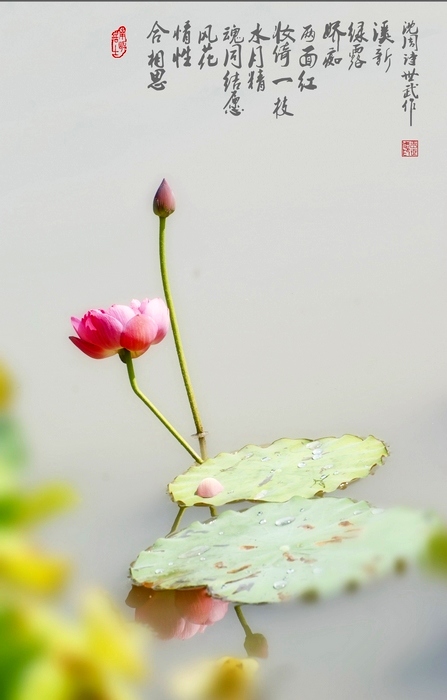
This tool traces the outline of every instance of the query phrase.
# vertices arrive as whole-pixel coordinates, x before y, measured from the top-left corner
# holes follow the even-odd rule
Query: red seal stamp
[[[402,157],[418,157],[418,140],[402,140],[402,146],[401,153]]]
[[[127,44],[126,27],[120,26],[117,30],[113,31],[111,35],[111,53],[113,58],[119,58],[123,57],[127,50]]]

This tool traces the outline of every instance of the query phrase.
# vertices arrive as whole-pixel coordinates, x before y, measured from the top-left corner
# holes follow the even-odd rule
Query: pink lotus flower
[[[132,358],[138,357],[148,350],[151,345],[159,343],[165,336],[169,327],[169,311],[164,301],[158,297],[151,300],[145,299],[141,302],[134,299],[129,306],[116,304],[111,306],[107,309],[94,309],[89,311],[80,319],[76,317],[71,318],[72,324],[79,337],[70,336],[70,340],[85,354],[95,359],[101,359],[114,355],[122,349],[130,350]]]

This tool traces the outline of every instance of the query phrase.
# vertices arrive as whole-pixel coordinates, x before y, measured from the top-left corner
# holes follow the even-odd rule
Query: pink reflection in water
[[[129,606],[135,608],[135,619],[139,622],[149,625],[155,632],[160,639],[187,639],[199,632],[204,632],[207,627],[222,619],[228,610],[228,602],[215,599],[208,595],[206,588],[200,588],[184,590],[155,590],[143,587],[133,587],[126,601]]]

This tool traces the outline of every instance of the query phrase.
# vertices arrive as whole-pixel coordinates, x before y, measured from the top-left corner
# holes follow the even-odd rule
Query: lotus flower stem
[[[210,513],[212,517],[216,517],[217,516],[217,512],[214,506],[212,505],[209,506]]]
[[[203,461],[190,445],[186,441],[175,429],[162,414],[149,400],[140,390],[137,384],[131,354],[129,350],[122,349],[119,354],[122,361],[126,364],[129,380],[132,388],[134,392],[141,400],[155,415],[167,429],[187,451],[194,459],[197,463],[201,464]]]
[[[167,272],[165,248],[165,229],[166,217],[159,217],[159,250],[161,273],[162,280],[166,302],[170,312],[170,318],[176,350],[184,383],[194,420],[196,430],[196,434],[198,438],[202,460],[207,460],[207,454],[205,433],[197,405],[188,370],[181,340],[175,311],[170,288]]]
[[[171,528],[168,534],[173,534],[177,529],[185,510],[186,510],[186,506],[179,506],[179,509]]]

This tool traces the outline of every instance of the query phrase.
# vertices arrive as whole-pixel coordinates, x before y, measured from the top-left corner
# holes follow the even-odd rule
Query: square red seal
[[[401,153],[402,157],[418,157],[418,140],[402,140],[402,146]]]

